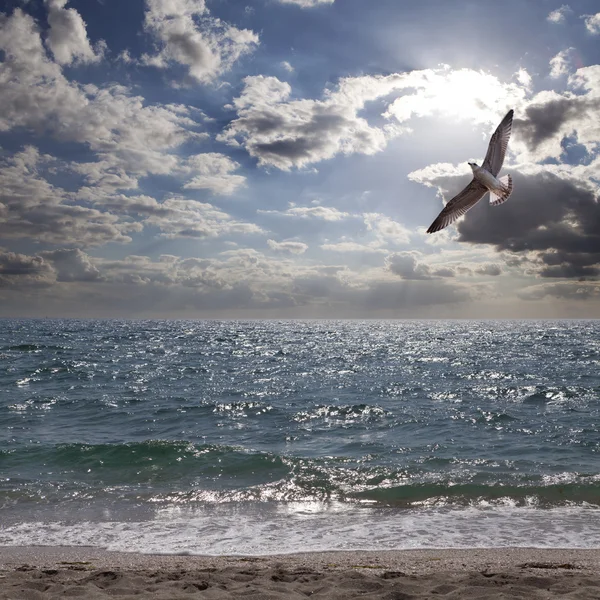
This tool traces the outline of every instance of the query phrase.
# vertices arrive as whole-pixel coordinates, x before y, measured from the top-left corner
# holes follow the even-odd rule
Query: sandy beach
[[[257,600],[319,598],[344,599],[354,598],[401,599],[438,597],[451,599],[528,598],[600,598],[600,550],[487,549],[483,550],[410,550],[403,551],[314,553],[252,557],[234,556],[227,557],[156,555],[109,552],[94,548],[2,547],[0,551],[0,599],[31,600],[64,597],[77,597],[95,599],[112,597],[169,599],[194,597],[212,599],[244,598]]]

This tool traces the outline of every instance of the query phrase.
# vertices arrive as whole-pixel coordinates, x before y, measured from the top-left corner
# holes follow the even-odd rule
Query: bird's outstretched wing
[[[426,233],[433,233],[443,229],[465,213],[481,199],[488,190],[484,185],[473,179],[461,192],[448,202],[444,208],[428,229]]]
[[[511,109],[506,115],[498,126],[491,138],[486,155],[482,167],[491,173],[496,177],[502,167],[504,160],[512,128],[512,123],[514,111]]]

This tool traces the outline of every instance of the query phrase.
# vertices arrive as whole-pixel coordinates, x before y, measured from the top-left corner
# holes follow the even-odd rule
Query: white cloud
[[[292,72],[294,72],[294,67],[287,61],[282,61],[280,64],[281,67],[285,70],[291,73]]]
[[[568,14],[572,13],[572,10],[569,5],[565,4],[559,8],[550,12],[547,17],[547,20],[552,23],[561,24],[565,22]]]
[[[516,75],[517,80],[525,89],[530,90],[532,83],[532,77],[525,68],[520,68]]]
[[[410,242],[410,230],[401,224],[382,214],[378,213],[364,213],[364,220],[368,230],[374,232],[379,242],[383,245],[388,243],[399,244],[406,244]]]
[[[125,49],[117,56],[117,59],[126,65],[136,64],[136,61],[132,56],[129,50]]]
[[[267,214],[288,217],[314,218],[329,221],[339,221],[350,216],[350,214],[339,210],[333,207],[315,206],[310,207],[294,207],[290,208],[285,211],[266,210],[260,209],[256,212],[263,214]]]
[[[449,163],[435,163],[409,173],[407,177],[410,180],[428,187],[438,187],[433,182],[441,179],[465,175],[472,174],[471,168],[461,162],[456,165]]]
[[[575,53],[575,48],[571,47],[561,51],[551,59],[549,63],[551,68],[550,75],[553,78],[557,78],[564,75],[568,75],[570,71],[574,70],[572,67],[573,54]]]
[[[193,238],[212,238],[225,235],[240,234],[257,234],[266,233],[258,225],[233,219],[230,215],[210,204],[187,199],[180,196],[173,196],[161,202],[149,196],[143,195],[133,196],[100,194],[89,199],[97,206],[121,215],[135,215],[141,219],[140,225],[156,227],[162,232],[162,236],[170,238],[184,237]]]
[[[136,208],[138,214],[149,214],[143,224],[159,227],[164,237],[173,238],[178,237],[201,238],[207,238],[230,234],[250,234],[265,233],[260,227],[254,224],[237,221],[228,214],[207,203],[198,202],[179,197],[173,197],[162,202]]]
[[[374,243],[362,244],[358,242],[350,241],[342,241],[335,243],[325,243],[320,246],[321,250],[345,253],[353,252],[360,253],[378,253],[383,254],[388,253],[378,243]]]
[[[289,253],[298,255],[304,253],[308,249],[308,245],[304,243],[295,241],[291,241],[277,242],[269,238],[267,241],[268,247],[277,252]]]
[[[277,0],[282,4],[291,4],[296,5],[302,8],[312,8],[321,5],[333,4],[335,0]]]
[[[290,99],[292,91],[290,85],[274,77],[256,76],[246,77],[243,92],[233,101],[238,115],[216,139],[234,145],[243,145],[250,154],[258,159],[259,164],[289,170],[332,158],[338,154],[374,154],[384,149],[390,139],[407,131],[406,124],[412,117],[437,116],[466,119],[477,124],[495,125],[508,108],[522,105],[528,95],[531,81],[527,73],[520,69],[515,83],[503,82],[493,75],[469,69],[453,70],[447,67],[382,76],[343,77],[334,89],[324,91],[322,100],[302,99]],[[386,126],[373,126],[360,113],[368,103],[394,93],[397,97],[388,107],[383,116],[389,121]]]
[[[600,12],[593,15],[589,15],[585,17],[585,23],[587,30],[591,33],[596,35],[600,33]]]
[[[160,46],[156,54],[144,54],[141,58],[142,63],[160,68],[166,68],[172,63],[177,63],[187,67],[189,75],[197,81],[207,83],[228,69],[243,55],[253,51],[259,42],[258,34],[246,29],[241,30],[210,16],[203,0],[146,0],[145,29],[154,36]]]
[[[151,174],[168,174],[179,166],[180,159],[173,151],[186,141],[202,136],[193,130],[199,125],[191,116],[191,111],[185,107],[174,105],[163,106],[146,104],[141,96],[132,96],[128,88],[114,84],[101,88],[91,84],[79,85],[66,79],[59,65],[48,59],[34,20],[17,8],[11,16],[0,20],[0,49],[6,54],[0,66],[0,106],[0,132],[20,127],[40,133],[48,133],[59,140],[86,144],[98,157],[98,161],[80,165],[77,169],[89,178],[89,183],[97,186],[105,183],[110,187],[118,187],[121,182],[126,189],[137,186],[136,177]]]
[[[46,43],[53,54],[57,63],[64,65],[76,63],[94,63],[100,61],[104,55],[105,46],[103,42],[99,43],[96,52],[91,46],[87,34],[86,25],[79,13],[74,8],[64,8],[69,0],[45,0],[48,8],[48,15],[49,31]]]
[[[240,165],[225,155],[218,153],[205,153],[188,157],[186,164],[186,170],[199,173],[195,177],[184,185],[184,189],[207,189],[217,194],[224,195],[230,195],[241,186],[245,184],[246,177],[231,173],[238,169]]]
[[[254,76],[245,78],[245,86],[241,96],[233,100],[239,116],[216,139],[235,145],[243,144],[250,155],[256,157],[261,165],[271,165],[283,170],[299,167],[331,158],[339,153],[349,154],[354,153],[372,154],[383,149],[387,143],[386,134],[382,129],[370,126],[366,120],[357,114],[367,101],[389,93],[393,77],[368,77],[362,86],[355,77],[354,84],[349,80],[342,80],[336,92],[326,92],[324,100],[288,100],[291,93],[291,86],[274,77]]]
[[[327,221],[338,221],[350,216],[349,213],[344,212],[332,207],[318,206],[312,207],[294,207],[287,210],[286,214],[293,216],[309,217],[326,220]]]

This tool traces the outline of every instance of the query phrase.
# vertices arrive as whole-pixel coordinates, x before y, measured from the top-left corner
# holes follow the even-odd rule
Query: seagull
[[[490,194],[490,202],[491,206],[497,206],[505,202],[511,194],[513,188],[511,175],[506,175],[497,179],[498,174],[502,167],[511,133],[513,116],[514,111],[511,109],[506,115],[498,126],[491,138],[483,164],[479,166],[475,163],[468,163],[473,173],[473,179],[461,192],[449,201],[428,229],[426,233],[433,233],[441,230],[449,225],[475,205],[489,190]]]

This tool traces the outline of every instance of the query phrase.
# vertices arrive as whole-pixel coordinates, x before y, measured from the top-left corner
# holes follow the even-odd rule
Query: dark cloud
[[[514,131],[515,139],[524,141],[532,154],[535,161],[541,161],[547,158],[559,159],[564,150],[563,145],[564,140],[572,136],[589,151],[597,144],[600,137],[600,88],[600,64],[580,68],[568,78],[569,91],[561,94],[554,92],[540,92],[514,121]]]
[[[37,286],[47,286],[52,285],[55,280],[55,273],[50,264],[39,256],[30,256],[12,252],[7,252],[0,250],[0,288],[13,288]]]
[[[516,118],[513,122],[515,136],[523,139],[531,150],[535,150],[540,143],[556,135],[570,121],[581,119],[591,107],[591,103],[582,101],[579,97],[568,98],[562,97],[546,103],[529,106],[525,111],[524,118]],[[598,108],[598,102],[595,107]]]
[[[44,260],[40,257],[33,257],[11,252],[5,253],[0,253],[0,274],[8,276],[30,275],[40,272],[44,266]]]
[[[432,278],[430,269],[427,265],[419,263],[414,253],[410,252],[401,252],[389,256],[386,261],[387,267],[391,272],[406,280],[424,280]]]
[[[538,272],[542,277],[549,278],[595,278],[600,272],[600,267],[593,267],[579,266],[566,263],[555,266],[544,268]]]
[[[548,172],[542,172],[535,175],[513,174],[515,190],[510,200],[500,207],[490,207],[487,202],[481,202],[470,211],[458,226],[459,241],[475,244],[492,244],[500,251],[508,251],[514,254],[533,252],[538,256],[540,268],[539,273],[542,277],[584,277],[597,275],[600,262],[600,207],[591,191]],[[512,257],[512,266],[523,263],[523,259]]]

